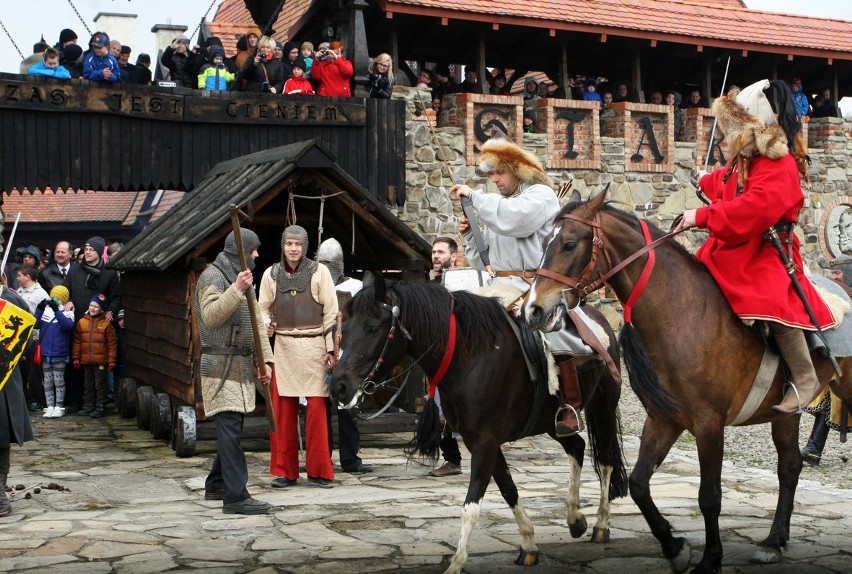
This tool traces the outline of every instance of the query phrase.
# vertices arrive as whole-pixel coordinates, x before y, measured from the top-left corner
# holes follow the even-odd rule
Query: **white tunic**
[[[543,243],[552,230],[553,222],[561,207],[554,191],[546,185],[521,183],[518,193],[508,198],[496,193],[488,193],[483,190],[473,190],[469,196],[476,211],[478,221],[484,225],[482,232],[484,241],[489,250],[489,258],[494,271],[535,271],[541,263]],[[593,353],[592,349],[583,343],[573,331],[573,325],[570,331],[566,329],[545,335],[554,354],[587,355]],[[465,256],[474,268],[484,270],[473,234],[469,231],[463,235],[465,246]],[[496,277],[490,280],[492,285],[509,285],[526,293],[531,285],[521,277],[507,277]],[[591,322],[578,307],[576,311],[587,324]]]

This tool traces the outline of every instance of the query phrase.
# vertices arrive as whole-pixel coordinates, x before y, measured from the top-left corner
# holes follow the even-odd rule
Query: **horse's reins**
[[[596,214],[594,220],[585,219],[570,213],[565,213],[561,219],[570,219],[593,227],[592,252],[589,262],[576,279],[545,268],[536,269],[536,274],[556,281],[568,286],[565,290],[576,294],[582,302],[592,292],[606,284],[608,280],[638,258],[650,252],[649,259],[625,307],[625,321],[629,323],[629,311],[638,299],[651,273],[654,263],[654,249],[675,236],[681,232],[670,232],[652,242],[647,224],[643,219],[639,221],[647,244],[613,267],[608,254],[604,249],[604,233],[600,223],[600,213]],[[593,275],[601,250],[611,268],[604,274],[598,273],[598,278],[584,285],[584,283]],[[677,218],[672,227],[677,227]]]

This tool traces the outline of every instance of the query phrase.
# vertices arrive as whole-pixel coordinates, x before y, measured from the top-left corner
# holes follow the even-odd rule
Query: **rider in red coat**
[[[731,144],[733,156],[727,170],[717,170],[701,178],[699,185],[713,201],[709,206],[684,212],[682,222],[677,229],[685,229],[695,226],[708,229],[711,235],[695,255],[710,271],[737,315],[744,319],[767,321],[793,376],[795,387],[789,390],[776,410],[789,413],[800,412],[816,395],[819,385],[802,330],[816,330],[797,294],[775,247],[764,238],[764,232],[774,225],[785,245],[785,249],[796,266],[795,274],[822,328],[833,327],[836,323],[824,301],[804,274],[799,241],[793,229],[804,201],[799,176],[805,175],[803,157],[797,135],[801,128],[793,110],[792,118],[785,114],[784,105],[793,101],[786,84],[778,83],[782,125],[778,124],[768,100],[763,92],[771,84],[764,80],[744,89],[735,98],[721,97],[712,105],[721,129]]]

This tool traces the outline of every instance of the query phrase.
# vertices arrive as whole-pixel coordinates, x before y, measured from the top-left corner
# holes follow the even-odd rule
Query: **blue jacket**
[[[39,338],[42,356],[49,357],[70,357],[70,338],[75,326],[73,312],[61,312],[57,315],[53,311],[51,307],[43,309],[37,309],[35,315],[37,321],[35,329],[39,329]]]
[[[810,107],[808,99],[800,83],[799,87],[799,91],[793,93],[793,99],[795,104],[796,112],[797,116],[805,116],[810,112]]]
[[[93,51],[88,53],[84,59],[83,66],[83,77],[93,81],[106,81],[110,83],[116,83],[120,81],[121,77],[121,71],[118,62],[112,55],[108,54],[102,57],[97,56]],[[112,76],[107,80],[104,79],[103,69],[110,67]]]
[[[217,68],[213,65],[207,65],[198,76],[198,88],[213,91],[227,91],[227,85],[234,81],[236,74],[228,72],[224,65],[218,68],[218,87],[217,84]]]
[[[43,61],[35,64],[28,69],[28,74],[37,75],[42,75],[56,78],[57,79],[71,79],[71,74],[66,68],[60,65],[55,68],[48,68]]]

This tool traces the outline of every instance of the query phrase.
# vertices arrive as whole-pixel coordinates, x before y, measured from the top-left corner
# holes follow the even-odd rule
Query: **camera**
[[[261,83],[261,92],[268,92],[270,87],[270,83],[265,81]]]

